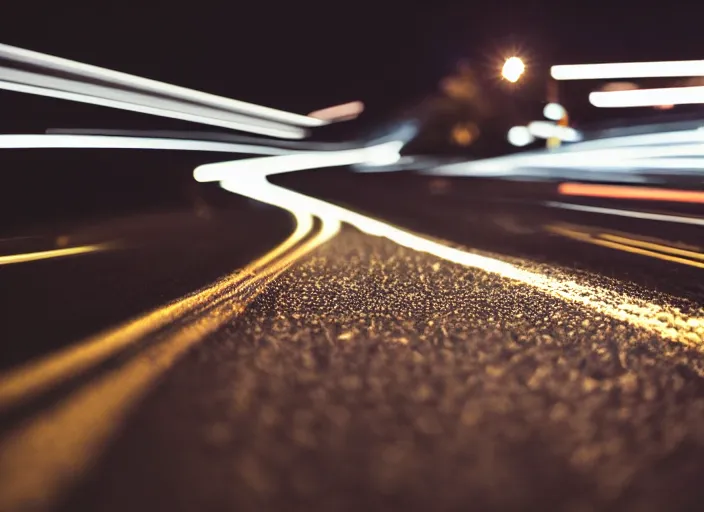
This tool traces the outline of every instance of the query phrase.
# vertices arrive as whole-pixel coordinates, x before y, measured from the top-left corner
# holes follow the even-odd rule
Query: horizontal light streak
[[[693,203],[704,203],[704,192],[646,187],[586,184],[582,183],[561,183],[558,187],[558,193],[562,195],[606,198],[672,202]]]
[[[72,256],[77,255],[107,250],[112,246],[109,244],[96,244],[77,247],[59,249],[33,252],[9,255],[0,255],[0,265],[4,265],[21,263]]]
[[[530,175],[530,168],[581,169],[606,169],[623,170],[654,169],[704,169],[704,129],[695,129],[661,133],[623,136],[573,143],[557,151],[532,152],[458,163],[438,167],[428,172],[436,175],[468,176],[479,175],[498,176],[524,172]],[[703,157],[685,159],[680,157]]]
[[[589,94],[589,101],[593,106],[603,108],[658,107],[656,106],[671,105],[698,104],[704,103],[704,86],[694,86],[692,87],[682,87],[647,89],[615,91],[596,91]]]
[[[198,151],[250,154],[281,155],[294,153],[294,151],[265,145],[238,144],[232,143],[186,139],[147,137],[84,135],[43,134],[0,134],[0,149],[60,148],[87,149],[144,149]]]
[[[628,78],[686,77],[695,76],[704,76],[704,60],[692,60],[688,61],[665,61],[610,63],[564,65],[551,66],[551,76],[557,80],[617,79]]]
[[[578,142],[582,137],[578,131],[570,127],[557,125],[556,123],[548,121],[534,121],[529,123],[527,127],[530,134],[536,137],[545,139],[552,138],[557,138],[565,142]]]
[[[222,181],[231,178],[234,173],[243,173],[249,179],[254,173],[262,173],[268,175],[309,169],[359,164],[387,164],[395,162],[400,158],[399,152],[404,143],[397,141],[393,141],[373,146],[350,150],[302,153],[293,155],[247,159],[234,162],[226,162],[210,164],[198,167],[194,172],[194,178],[200,182]]]
[[[574,204],[570,203],[554,202],[550,201],[545,203],[547,206],[570,210],[632,218],[647,220],[704,226],[704,218],[672,215],[638,211],[626,210]]]

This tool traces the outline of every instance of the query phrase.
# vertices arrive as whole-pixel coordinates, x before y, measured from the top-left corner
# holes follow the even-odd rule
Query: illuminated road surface
[[[251,180],[230,187],[288,209],[296,221],[291,230],[220,280],[163,306],[144,310],[125,323],[114,321],[78,342],[23,359],[0,375],[0,405],[4,415],[0,440],[0,510],[390,510],[449,510],[473,504],[479,509],[567,508],[660,509],[691,509],[702,498],[698,476],[703,464],[698,454],[704,428],[700,363],[704,313],[695,301],[675,299],[648,287],[508,255],[454,247],[334,205]],[[579,237],[643,249],[642,242],[619,235],[594,235],[560,224],[585,253],[593,246]],[[112,251],[56,258],[54,266],[71,261],[89,267]],[[668,245],[649,243],[648,251],[667,256]],[[5,266],[32,273],[38,261]],[[698,250],[676,256],[697,262]],[[659,264],[684,265],[637,254]],[[221,266],[224,257],[210,255]]]

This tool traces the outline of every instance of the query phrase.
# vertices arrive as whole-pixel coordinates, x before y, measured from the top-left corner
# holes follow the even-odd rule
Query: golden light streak
[[[563,226],[548,226],[548,231],[577,240],[631,253],[650,257],[670,262],[682,264],[698,268],[704,268],[704,262],[694,261],[684,258],[673,256],[655,251],[658,249],[666,248],[667,250],[662,252],[672,252],[677,249],[660,245],[660,244],[647,243],[606,234],[600,234],[598,238],[594,238],[591,234],[577,231]],[[695,252],[697,259],[704,259],[704,255]],[[613,239],[627,240],[629,243],[619,243]],[[650,250],[638,247],[648,247],[655,250]]]
[[[9,433],[0,444],[0,510],[43,509],[48,507],[65,492],[87,471],[139,400],[188,350],[243,311],[248,303],[255,298],[263,285],[276,277],[289,266],[339,233],[340,223],[333,221],[324,221],[320,232],[288,254],[281,256],[282,245],[241,272],[247,277],[236,284],[228,297],[219,299],[211,309],[197,315],[195,320],[166,339],[135,358],[124,366],[85,386],[50,410]],[[305,213],[298,213],[297,218],[310,219]],[[291,250],[291,236],[284,244]]]
[[[687,250],[647,241],[638,240],[606,233],[603,233],[599,236],[604,239],[622,243],[628,245],[644,248],[698,260],[704,261],[704,253]]]
[[[207,305],[220,295],[228,291],[289,250],[309,234],[313,228],[313,219],[309,214],[293,211],[296,227],[293,233],[281,244],[242,270],[234,273],[199,291],[174,302],[154,310],[127,323],[36,361],[27,364],[0,376],[0,412],[23,400],[26,400],[96,365],[140,340],[146,335],[153,332],[201,306]]]
[[[690,203],[704,203],[704,192],[644,187],[609,185],[602,185],[578,183],[561,183],[558,187],[558,193],[562,195],[596,197],[624,199],[664,201]]]
[[[76,255],[89,253],[107,250],[113,246],[110,244],[97,244],[68,248],[43,251],[28,253],[0,256],[0,265],[4,265],[21,263]]]

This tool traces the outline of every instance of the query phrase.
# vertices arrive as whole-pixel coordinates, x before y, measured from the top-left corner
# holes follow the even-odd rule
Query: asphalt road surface
[[[338,220],[289,213],[241,200],[235,211],[184,212],[101,223],[75,230],[61,245],[114,243],[106,249],[83,254],[0,266],[3,300],[3,372],[0,376],[0,510],[134,511],[275,510],[695,510],[704,497],[700,481],[704,466],[703,297],[696,234],[692,226],[630,223],[538,205],[541,191],[520,193],[531,201],[487,200],[489,184],[473,183],[474,193],[439,184],[426,180],[415,188],[413,180],[331,174],[337,184],[300,178],[295,188],[422,232],[423,236],[399,234],[392,226],[370,233]]]

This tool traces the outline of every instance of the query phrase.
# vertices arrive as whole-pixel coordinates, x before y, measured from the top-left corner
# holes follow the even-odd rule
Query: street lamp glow
[[[525,66],[523,62],[520,58],[514,56],[507,59],[504,64],[502,70],[502,77],[510,82],[514,83],[517,82],[525,70]]]

